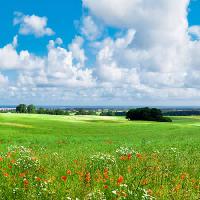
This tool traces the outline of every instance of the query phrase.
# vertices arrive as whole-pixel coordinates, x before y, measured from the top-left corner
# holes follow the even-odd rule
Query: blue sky
[[[192,25],[199,25],[200,23],[200,11],[199,13],[200,9],[200,1],[198,0],[195,0],[191,1],[189,8],[190,11],[188,16],[189,24]]]
[[[55,39],[57,37],[61,37],[66,44],[70,43],[73,38],[79,31],[76,25],[80,20],[84,12],[82,6],[82,0],[71,0],[67,1],[63,0],[51,0],[53,1],[43,0],[42,2],[39,0],[17,0],[9,0],[5,2],[4,1],[0,14],[1,21],[0,26],[0,30],[2,30],[0,36],[0,45],[2,46],[8,44],[12,39],[18,32],[18,28],[13,26],[13,22],[14,12],[18,11],[30,15],[34,14],[40,16],[48,16],[48,25],[56,31],[56,35],[52,36],[51,39]],[[43,55],[46,53],[46,45],[50,39],[48,37],[44,37],[37,39],[32,35],[31,36],[19,38],[20,42],[18,49],[27,49],[35,53]],[[190,25],[200,25],[200,0],[193,0],[190,4],[189,10],[188,21]],[[113,34],[112,28],[110,31],[111,35]]]
[[[187,0],[162,0],[156,6],[153,0],[148,1],[142,0],[139,5],[135,0],[104,0],[100,2],[96,0],[72,0],[67,1],[63,0],[51,1],[45,0],[41,1],[37,0],[6,0],[0,10],[0,83],[2,87],[0,91],[0,104],[12,104],[23,103],[69,105],[173,105],[198,105],[199,100],[200,62],[197,58],[199,49],[200,27],[200,0],[192,0],[189,5]],[[140,10],[145,11],[145,15],[141,15]]]
[[[52,29],[56,31],[57,34],[51,37],[51,39],[55,39],[57,37],[61,37],[67,43],[71,42],[72,38],[76,35],[77,30],[74,25],[75,21],[79,21],[82,15],[82,2],[79,0],[68,1],[62,0],[54,0],[50,1],[46,0],[41,1],[39,0],[21,0],[19,1],[15,0],[11,0],[4,2],[0,15],[1,22],[5,22],[0,24],[1,33],[0,38],[1,45],[4,45],[10,42],[10,41],[18,32],[18,27],[13,27],[13,22],[14,12],[18,11],[28,15],[34,14],[38,16],[48,16],[48,24]],[[29,35],[31,36],[19,38],[20,42],[19,49],[27,49],[36,53],[43,54],[46,50],[45,46],[48,42],[49,38],[45,37],[39,39],[35,39],[34,35]]]

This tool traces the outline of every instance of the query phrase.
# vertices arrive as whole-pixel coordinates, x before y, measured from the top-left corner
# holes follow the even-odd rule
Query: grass
[[[195,200],[200,198],[200,117],[173,117],[173,123],[141,122],[131,122],[119,117],[68,116],[29,115],[7,114],[0,114],[0,199],[117,199],[188,199]]]

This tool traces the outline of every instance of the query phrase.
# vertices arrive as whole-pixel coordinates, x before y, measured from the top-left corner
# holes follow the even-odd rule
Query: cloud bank
[[[70,44],[64,45],[61,38],[54,40],[50,40],[47,46],[47,54],[43,57],[35,55],[26,50],[18,52],[17,47],[18,42],[16,36],[11,43],[6,45],[0,49],[0,84],[4,84],[4,88],[9,88],[10,94],[10,98],[14,96],[19,100],[29,101],[31,96],[32,101],[39,99],[40,103],[46,100],[52,104],[68,104],[72,103],[79,104],[132,104],[183,105],[196,104],[200,99],[200,90],[199,86],[200,80],[200,26],[189,26],[187,18],[188,12],[189,0],[160,0],[159,2],[154,0],[83,0],[83,5],[85,12],[80,22],[81,26],[79,31]],[[19,26],[19,34],[27,35],[32,34],[38,37],[54,35],[54,31],[47,27],[47,18],[33,15],[25,15],[17,13],[14,20],[14,24]],[[18,75],[15,81],[3,74],[8,70],[15,71]],[[117,30],[115,35],[110,35],[106,32],[109,28],[113,28]],[[1,94],[6,92],[1,90]]]

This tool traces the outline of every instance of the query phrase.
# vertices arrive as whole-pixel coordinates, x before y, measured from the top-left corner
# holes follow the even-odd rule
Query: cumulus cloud
[[[18,43],[17,38],[17,36],[15,36],[12,43],[8,44],[0,49],[0,69],[5,70],[22,69],[27,70],[31,70],[41,68],[43,67],[44,63],[43,59],[30,53],[26,50],[23,50],[18,53],[16,49],[17,43]]]
[[[101,30],[100,29],[102,28],[98,27],[98,26],[92,18],[91,16],[85,16],[84,15],[81,29],[81,33],[89,40],[95,40],[99,38],[101,34]]]
[[[150,97],[156,97],[158,93],[167,98],[171,96],[175,97],[174,93],[182,95],[184,92],[192,93],[190,88],[197,88],[199,72],[200,61],[199,57],[200,43],[191,39],[190,34],[195,35],[196,38],[199,38],[199,26],[189,27],[187,19],[189,0],[161,0],[158,2],[154,0],[144,1],[146,0],[103,0],[99,2],[91,0],[83,0],[84,7],[88,9],[90,13],[102,21],[104,25],[128,31],[122,37],[115,40],[107,38],[98,45],[101,46],[97,55],[97,66],[99,77],[104,78],[103,81],[111,82],[115,79],[121,83],[125,88],[127,84],[139,92],[142,96],[146,95]],[[121,41],[123,45],[116,45]],[[130,88],[129,90],[130,94],[133,92]],[[135,77],[133,78],[122,78],[124,77]],[[113,88],[118,87],[112,84]],[[194,94],[196,90],[192,90]],[[133,30],[135,31],[133,35]]]
[[[122,81],[122,80],[124,73],[125,69],[126,70],[124,66],[120,66],[121,64],[118,60],[119,57],[122,51],[124,51],[131,43],[134,38],[135,32],[134,30],[129,30],[125,36],[114,40],[110,38],[107,38],[103,41],[95,44],[99,49],[97,56],[96,62],[97,68],[97,75],[101,80],[106,81]]]
[[[38,70],[27,71],[27,70],[23,71],[19,76],[17,84],[22,87],[25,84],[31,87],[46,88],[70,88],[68,89],[77,88],[90,88],[95,84],[95,80],[92,76],[92,70],[86,68],[82,69],[81,67],[85,59],[84,55],[84,51],[80,49],[81,42],[76,41],[80,39],[76,37],[70,46],[72,49],[72,51],[69,50],[60,46],[61,42],[61,39],[57,39],[54,41],[50,39],[48,46],[48,54],[43,59],[43,63],[44,63],[43,67]],[[77,45],[78,43],[78,47],[72,47]]]
[[[183,66],[184,58],[179,59],[179,55],[183,55],[188,41],[188,37],[187,30],[188,26],[187,17],[187,9],[189,2],[188,0],[160,0],[159,2],[155,2],[155,0],[146,1],[144,0],[103,0],[99,2],[91,0],[83,0],[83,5],[90,10],[92,14],[100,18],[107,25],[119,28],[133,29],[137,30],[136,31],[135,39],[131,46],[140,52],[145,52],[145,56],[147,56],[147,53],[149,58],[147,62],[151,59],[151,64],[147,67],[157,70],[169,71],[179,67]],[[167,61],[164,64],[163,60]]]
[[[46,35],[49,36],[54,35],[54,31],[51,28],[47,27],[47,23],[48,21],[47,17],[41,17],[34,15],[24,15],[23,13],[17,12],[16,11],[15,16],[13,23],[15,25],[19,25],[19,33],[23,35],[28,35],[32,34],[36,36],[37,37],[41,37]]]
[[[1,57],[0,68],[2,71],[13,70],[17,72],[18,75],[15,80],[9,82],[7,77],[3,76],[0,72],[0,84],[4,87],[0,90],[0,94],[3,96],[7,90],[7,98],[11,100],[14,95],[16,101],[31,101],[39,99],[40,102],[47,101],[48,96],[51,102],[55,99],[66,101],[66,99],[73,101],[80,96],[89,96],[90,91],[95,88],[96,80],[93,76],[93,69],[86,68],[84,64],[86,58],[84,50],[82,48],[83,42],[83,38],[76,36],[68,48],[61,47],[63,44],[61,37],[54,40],[50,40],[47,46],[47,55],[43,57],[33,56],[29,51],[25,50],[18,53],[15,47],[17,43],[16,36],[13,42],[0,49],[0,59]],[[8,59],[9,54],[16,58],[14,59]]]
[[[25,98],[31,95],[32,98],[39,98],[45,102],[47,98],[51,101],[73,102],[81,97],[82,103],[87,104],[92,101],[107,104],[113,103],[118,104],[126,102],[128,104],[135,102],[138,103],[167,104],[168,102],[185,104],[185,102],[195,102],[200,99],[200,90],[199,86],[200,78],[200,35],[199,26],[195,26],[189,27],[187,19],[189,0],[161,0],[157,1],[153,0],[104,0],[99,1],[91,0],[83,0],[84,9],[87,9],[86,14],[81,19],[80,36],[75,36],[71,43],[65,46],[61,38],[54,40],[50,40],[47,49],[47,54],[42,57],[34,55],[26,50],[17,52],[18,41],[16,36],[11,43],[6,45],[0,49],[0,68],[2,71],[9,70],[17,70],[19,75],[15,83],[10,85],[10,94],[14,95],[19,99],[18,93]],[[36,35],[35,28],[31,28],[32,32],[27,32],[37,36],[48,35],[47,26],[47,20],[43,19],[43,24]],[[16,17],[15,24],[19,24],[23,31],[24,22],[25,15],[21,14]],[[116,34],[110,34],[105,30],[111,28],[115,28]],[[9,82],[5,76],[0,75],[0,82]],[[35,17],[28,16],[28,20],[33,17],[35,21]]]
[[[75,37],[75,38],[69,46],[69,50],[72,52],[72,55],[76,61],[78,69],[79,67],[83,67],[85,66],[85,62],[87,59],[87,57],[86,57],[84,49],[82,48],[84,41],[82,37],[78,36]]]

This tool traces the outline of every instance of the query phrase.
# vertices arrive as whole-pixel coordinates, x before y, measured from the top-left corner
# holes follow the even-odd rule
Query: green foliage
[[[19,113],[26,113],[27,111],[27,106],[25,104],[21,104],[16,107],[16,112]]]
[[[36,113],[36,107],[35,106],[31,104],[32,105],[28,105],[27,108],[27,112],[32,114],[35,113]]]
[[[127,112],[126,117],[129,120],[139,120],[150,121],[167,122],[172,122],[172,120],[170,120],[170,118],[163,117],[162,111],[160,109],[152,108],[153,109],[146,107],[144,108],[142,108],[132,109]]]
[[[100,113],[100,116],[126,116],[126,111],[121,111],[107,110],[109,111],[104,111]]]
[[[164,115],[167,116],[199,116],[200,115],[200,111],[198,110],[183,110],[181,111],[170,111],[164,112]]]
[[[75,115],[96,115],[96,111],[91,110],[79,109],[80,110],[76,111]]]
[[[46,109],[42,108],[36,109],[37,108],[33,105],[32,104],[27,106],[25,104],[21,104],[16,107],[16,112],[18,113],[22,113],[37,114],[35,113],[40,114],[56,115],[69,115],[69,112],[65,110],[59,109]]]

